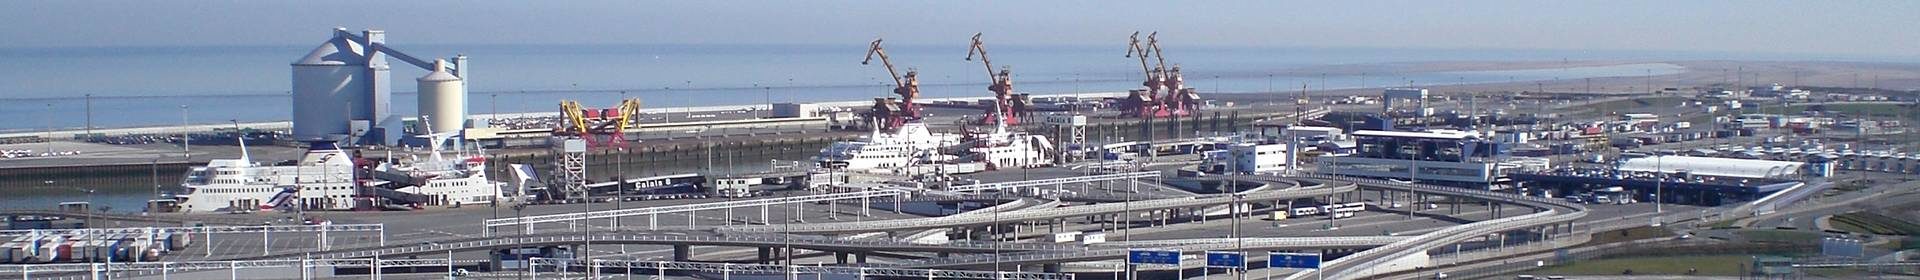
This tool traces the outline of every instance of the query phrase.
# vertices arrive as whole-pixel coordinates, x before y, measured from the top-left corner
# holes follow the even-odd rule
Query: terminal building
[[[1282,171],[1291,165],[1293,155],[1288,149],[1288,144],[1274,143],[1237,143],[1220,150],[1210,151],[1204,155],[1202,167],[1206,172],[1220,174],[1250,174]]]
[[[1351,154],[1325,157],[1319,160],[1322,166],[1327,166],[1326,171],[1337,175],[1418,181],[1423,183],[1491,189],[1497,189],[1496,184],[1502,183],[1502,169],[1519,166],[1499,163],[1508,158],[1508,147],[1502,143],[1488,140],[1481,134],[1472,132],[1443,130],[1420,132],[1360,130],[1352,133],[1356,149]]]
[[[1604,193],[1616,201],[1655,201],[1713,206],[1736,202],[1757,200],[1777,192],[1804,185],[1801,181],[1809,177],[1821,177],[1824,164],[1811,164],[1802,162],[1667,155],[1625,156],[1608,168],[1562,169],[1545,172],[1523,172],[1509,175],[1537,195],[1568,197],[1584,194]]]

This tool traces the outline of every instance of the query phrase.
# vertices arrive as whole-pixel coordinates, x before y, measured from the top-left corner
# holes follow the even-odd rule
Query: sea
[[[829,45],[394,45],[415,57],[469,56],[469,111],[476,114],[554,111],[561,99],[579,100],[589,106],[612,106],[618,99],[637,97],[649,108],[692,106],[747,105],[774,102],[853,101],[889,96],[892,81],[880,58],[863,65],[867,44]],[[291,115],[290,64],[314,46],[198,46],[174,47],[0,48],[0,120],[0,132],[22,132],[85,127],[125,127],[289,120]],[[1684,70],[1678,65],[1651,62],[1602,66],[1483,71],[1393,72],[1322,74],[1326,70],[1358,65],[1386,69],[1425,62],[1494,61],[1650,61],[1716,59],[1797,59],[1792,55],[1641,51],[1598,51],[1457,49],[1191,47],[1169,46],[1165,59],[1183,68],[1189,84],[1203,92],[1291,92],[1305,85],[1317,90],[1371,86],[1436,85],[1673,74]],[[994,46],[989,47],[995,68],[1012,69],[1017,91],[1041,94],[1085,92],[1121,92],[1140,86],[1139,60],[1127,57],[1124,46]],[[966,45],[887,45],[890,61],[902,71],[918,70],[924,97],[986,97],[987,69],[978,59],[967,61]],[[414,79],[427,71],[393,60],[393,114],[414,113]]]

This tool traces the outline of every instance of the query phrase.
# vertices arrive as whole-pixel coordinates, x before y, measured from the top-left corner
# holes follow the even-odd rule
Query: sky
[[[1163,41],[1202,46],[1452,49],[1644,50],[1908,57],[1920,56],[1920,21],[1912,16],[1920,11],[1920,1],[1148,1],[1119,0],[1085,1],[576,1],[179,1],[1,0],[0,48],[252,45],[310,45],[324,39],[333,27],[385,29],[399,43],[524,45],[557,44],[775,44],[848,45],[883,37],[891,44],[962,44],[974,32],[988,33],[996,45],[1116,45],[1135,30],[1159,31]]]

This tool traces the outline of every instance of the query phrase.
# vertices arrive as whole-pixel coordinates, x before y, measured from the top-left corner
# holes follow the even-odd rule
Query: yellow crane
[[[627,142],[624,136],[624,130],[632,125],[633,121],[632,117],[638,115],[641,108],[641,103],[638,98],[622,100],[616,108],[606,109],[587,109],[575,100],[562,100],[560,104],[563,126],[555,131],[554,135],[579,137],[596,147],[605,147],[609,146],[625,148]],[[605,141],[600,139],[604,135]]]

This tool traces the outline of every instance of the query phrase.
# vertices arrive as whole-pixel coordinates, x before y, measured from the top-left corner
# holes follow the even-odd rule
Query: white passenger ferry
[[[915,164],[942,160],[941,151],[948,147],[963,145],[960,135],[930,132],[925,124],[920,122],[908,122],[896,131],[884,132],[876,128],[872,134],[857,140],[837,142],[821,150],[815,161],[822,167],[860,170],[859,169],[901,168],[910,166]]]
[[[992,132],[973,134],[969,135],[966,140],[968,144],[966,151],[969,159],[986,164],[987,169],[994,170],[1005,168],[1024,168],[1039,167],[1051,165],[1058,151],[1053,143],[1047,137],[1040,135],[1032,135],[1024,132],[1008,131],[1004,124],[996,126]]]
[[[306,154],[296,161],[274,165],[263,165],[252,161],[245,152],[239,159],[215,159],[205,166],[192,168],[181,183],[185,193],[179,195],[182,212],[241,212],[258,210],[303,208],[313,210],[377,209],[381,207],[485,204],[510,195],[500,190],[504,184],[486,178],[484,156],[457,156],[451,159],[443,158],[436,147],[428,159],[411,158],[403,162],[391,156],[387,162],[366,162],[349,155],[331,142],[312,142]]]

